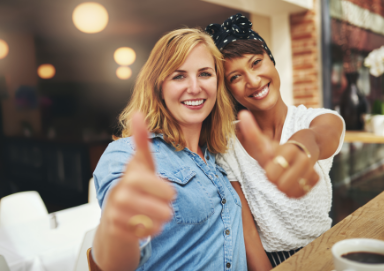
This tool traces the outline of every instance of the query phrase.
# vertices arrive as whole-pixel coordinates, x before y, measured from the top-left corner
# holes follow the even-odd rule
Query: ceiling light
[[[114,60],[120,65],[130,65],[134,62],[136,58],[136,54],[134,50],[132,48],[126,47],[121,47],[117,49],[114,54]]]
[[[103,30],[106,26],[108,22],[108,13],[106,9],[100,4],[93,2],[86,2],[77,6],[74,10],[72,16],[73,22],[78,29],[83,32],[88,33],[97,33]]]
[[[56,72],[54,66],[50,64],[43,64],[39,66],[37,72],[39,77],[43,79],[48,79],[52,78],[55,74]]]
[[[124,80],[129,79],[131,77],[132,73],[131,69],[128,67],[120,67],[116,70],[116,74],[119,79]]]
[[[9,51],[9,49],[8,45],[4,40],[0,39],[0,59],[2,59],[6,57]]]

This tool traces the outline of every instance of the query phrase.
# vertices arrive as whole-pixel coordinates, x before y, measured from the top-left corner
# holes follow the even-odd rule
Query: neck
[[[200,149],[199,143],[202,126],[202,123],[192,127],[190,126],[186,127],[184,126],[180,126],[181,129],[186,143],[186,146],[189,150],[198,154],[202,154],[201,147]]]
[[[258,124],[264,135],[268,136],[272,140],[280,141],[282,131],[287,113],[288,109],[287,105],[283,102],[281,98],[280,98],[274,107],[268,110],[260,111],[251,111]]]

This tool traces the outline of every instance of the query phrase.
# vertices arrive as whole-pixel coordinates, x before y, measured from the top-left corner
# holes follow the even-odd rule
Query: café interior
[[[330,174],[333,192],[331,214],[333,228],[346,238],[354,231],[348,229],[348,223],[358,223],[367,238],[384,239],[384,224],[384,216],[375,217],[384,207],[384,199],[377,200],[384,190],[384,118],[384,74],[372,74],[372,65],[365,64],[373,51],[384,45],[384,1],[374,1],[374,6],[366,6],[357,0],[274,0],[269,3],[259,0],[190,0],[186,1],[168,0],[120,0],[88,2],[79,1],[17,0],[0,0],[0,270],[22,271],[59,270],[90,271],[86,253],[91,244],[101,215],[92,176],[100,157],[115,135],[119,135],[118,115],[130,100],[136,77],[157,40],[167,32],[182,27],[203,27],[213,22],[222,22],[230,16],[239,12],[251,19],[255,29],[264,37],[278,60],[276,67],[287,90],[281,95],[288,105],[303,105],[316,108],[323,107],[338,111],[346,121],[347,129],[342,150],[335,157]],[[303,249],[288,265],[277,267],[276,270],[333,270],[332,255],[325,251],[329,249],[330,243],[316,239],[310,249],[319,248],[327,261],[316,260]],[[351,93],[351,83],[346,75],[353,72],[358,73],[357,92]],[[362,228],[366,227],[357,220],[356,215],[366,217],[367,223],[375,224],[367,234]],[[365,17],[361,26],[347,13]],[[377,30],[369,22],[370,16],[383,26]],[[336,232],[329,232],[331,246],[336,242]],[[384,46],[380,58],[384,69]],[[315,269],[308,269],[309,264],[313,264]]]

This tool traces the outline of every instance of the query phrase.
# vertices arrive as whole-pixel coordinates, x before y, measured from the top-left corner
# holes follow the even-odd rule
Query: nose
[[[190,77],[189,84],[187,92],[190,94],[194,95],[200,93],[201,91],[201,87],[199,83],[198,78],[194,77]]]
[[[246,86],[249,88],[253,88],[257,89],[261,87],[261,79],[257,74],[251,73],[247,73],[246,76]]]

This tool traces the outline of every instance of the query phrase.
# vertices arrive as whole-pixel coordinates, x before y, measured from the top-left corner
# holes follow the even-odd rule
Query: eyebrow
[[[213,68],[209,67],[205,67],[200,69],[197,71],[202,71],[210,69],[211,70],[215,70]],[[185,73],[188,71],[182,70],[176,70],[174,72]]]
[[[251,61],[252,63],[252,61],[256,55],[252,55],[251,58],[250,56],[247,62],[248,65]],[[232,74],[238,71],[236,70],[233,71],[226,75],[226,77],[228,77]]]

